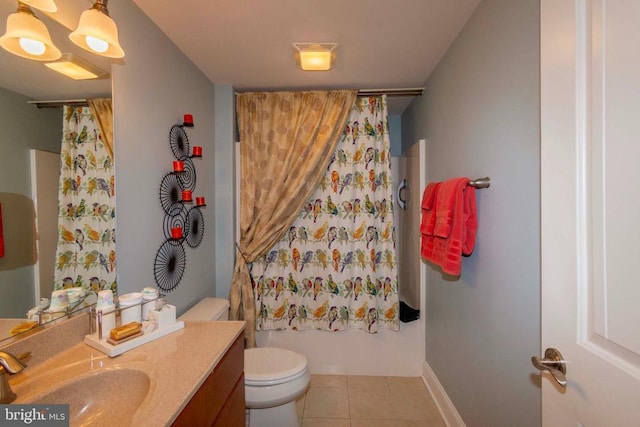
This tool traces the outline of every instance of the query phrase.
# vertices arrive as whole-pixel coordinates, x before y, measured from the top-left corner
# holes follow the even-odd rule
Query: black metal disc
[[[184,159],[184,171],[176,175],[182,189],[191,190],[192,192],[195,191],[196,183],[196,170],[192,158]]]
[[[180,203],[181,199],[181,193],[182,189],[181,184],[176,173],[168,173],[163,178],[160,185],[159,196],[161,205],[165,213],[169,214],[173,206]]]
[[[179,245],[174,244],[170,241],[165,241],[159,249],[156,255],[154,265],[154,276],[157,286],[162,290],[166,292],[171,292],[176,288],[181,280],[186,268],[186,254],[183,245]]]
[[[182,125],[175,125],[171,127],[169,135],[169,140],[171,149],[176,159],[180,160],[184,160],[189,158],[190,154],[189,141],[186,133]]]
[[[177,203],[171,206],[169,213],[164,216],[163,225],[164,237],[173,244],[181,244],[184,240],[187,234],[187,218],[188,212],[186,207],[181,203]],[[183,229],[182,237],[178,239],[173,239],[171,229],[175,227],[179,227]]]
[[[204,219],[201,210],[197,207],[192,207],[188,212],[186,219],[186,237],[185,241],[191,248],[195,248],[200,245],[203,238],[204,230]]]

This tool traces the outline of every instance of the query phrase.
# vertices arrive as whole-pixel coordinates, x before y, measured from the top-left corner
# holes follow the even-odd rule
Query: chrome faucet
[[[15,400],[17,396],[12,390],[8,382],[8,378],[10,374],[15,374],[20,372],[27,366],[22,362],[29,359],[31,355],[30,352],[21,354],[16,357],[9,353],[0,351],[0,404],[8,404]]]

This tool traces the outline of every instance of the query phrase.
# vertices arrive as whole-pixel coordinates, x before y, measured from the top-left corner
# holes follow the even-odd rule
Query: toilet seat
[[[254,386],[267,386],[280,384],[292,381],[302,376],[306,373],[307,361],[306,357],[302,355],[286,349],[267,347],[247,349],[244,352],[244,361],[245,385]]]

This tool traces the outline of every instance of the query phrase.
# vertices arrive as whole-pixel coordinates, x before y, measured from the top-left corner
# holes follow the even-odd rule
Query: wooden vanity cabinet
[[[207,426],[226,427],[245,427],[245,393],[243,372],[244,368],[244,334],[240,334],[231,347],[179,415],[172,425],[178,427],[203,427]]]

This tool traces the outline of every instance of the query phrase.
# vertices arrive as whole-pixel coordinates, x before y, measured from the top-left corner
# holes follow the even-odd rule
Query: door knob
[[[552,348],[547,348],[543,360],[536,356],[532,356],[531,360],[533,365],[538,369],[542,371],[548,371],[561,387],[566,387],[567,382],[566,379],[566,362],[559,350]]]

